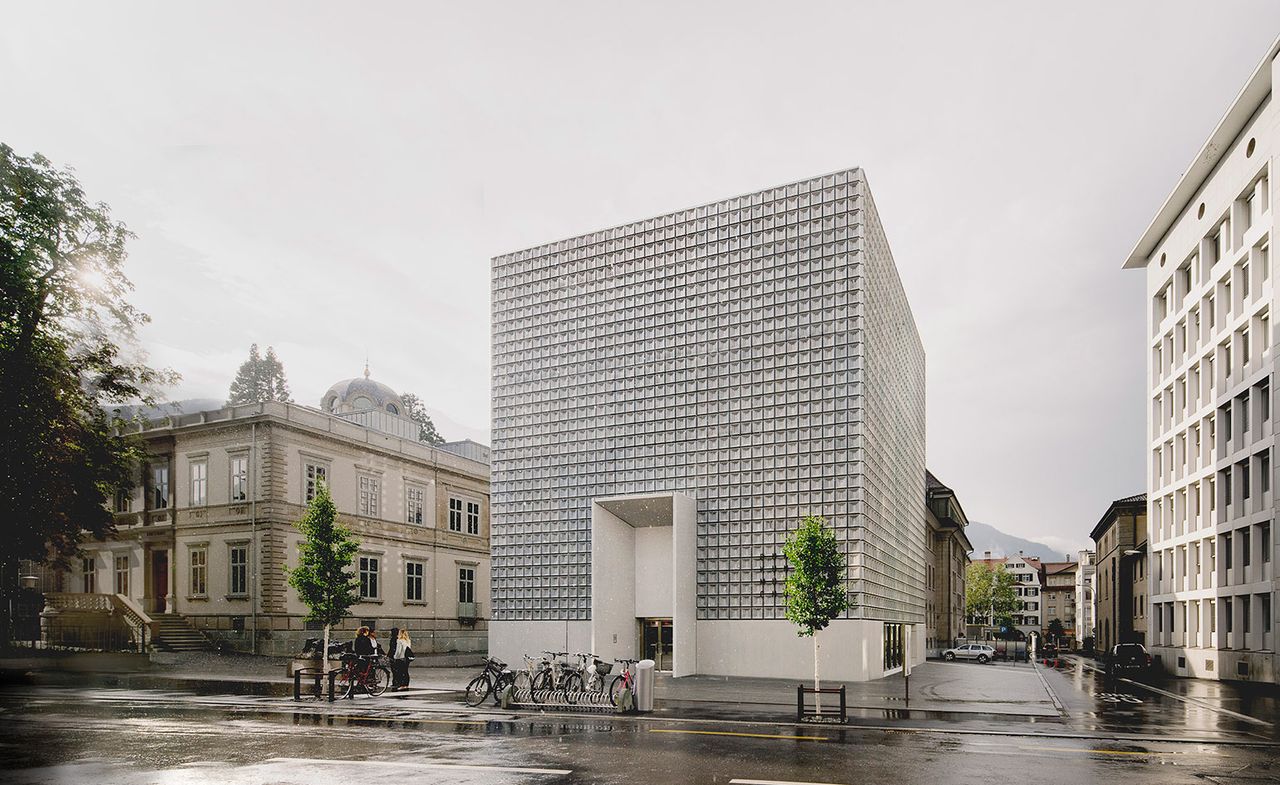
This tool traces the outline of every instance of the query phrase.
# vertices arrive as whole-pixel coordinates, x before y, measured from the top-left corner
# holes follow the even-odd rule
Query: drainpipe
[[[258,458],[256,446],[256,421],[251,423],[251,442],[250,461],[253,490],[250,500],[251,516],[251,538],[252,568],[250,579],[252,583],[251,594],[252,636],[251,652],[256,655],[258,651],[258,629],[257,618],[260,599],[258,587],[258,546],[256,538],[256,504],[258,493]]]

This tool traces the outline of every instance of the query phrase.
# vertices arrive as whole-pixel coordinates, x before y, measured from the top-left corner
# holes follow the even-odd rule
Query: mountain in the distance
[[[973,547],[971,557],[975,560],[985,558],[985,551],[991,551],[992,557],[1016,555],[1021,551],[1025,555],[1034,557],[1046,561],[1063,561],[1063,554],[1040,543],[1007,534],[987,524],[970,520],[965,532]]]

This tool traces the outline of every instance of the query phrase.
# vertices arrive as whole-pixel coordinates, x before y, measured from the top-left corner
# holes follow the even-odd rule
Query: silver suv
[[[986,663],[994,657],[995,649],[989,645],[972,643],[953,648],[944,651],[942,657],[947,661],[953,661],[957,659],[970,659],[975,660],[979,663]]]

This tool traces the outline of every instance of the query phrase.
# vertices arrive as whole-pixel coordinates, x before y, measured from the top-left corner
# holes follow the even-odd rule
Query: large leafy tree
[[[322,659],[328,656],[331,628],[347,616],[351,607],[360,600],[357,591],[359,584],[351,567],[360,543],[353,538],[350,530],[338,522],[336,508],[326,484],[321,482],[305,514],[296,524],[304,537],[300,550],[300,563],[296,569],[285,569],[289,585],[295,589],[299,598],[308,608],[307,620],[323,625]]]
[[[282,362],[278,358],[273,348],[269,346],[265,356],[261,356],[258,345],[254,343],[250,348],[248,359],[241,365],[230,387],[227,405],[234,405],[269,401],[292,402]]]
[[[433,446],[444,443],[444,438],[439,434],[424,405],[420,398],[412,393],[406,393],[400,396],[405,408],[405,412],[408,417],[419,424],[419,441]]]
[[[148,368],[134,341],[136,328],[149,320],[126,300],[133,287],[123,271],[130,232],[123,223],[113,220],[107,205],[89,201],[72,171],[58,168],[42,155],[20,156],[10,146],[0,143],[0,413],[0,583],[0,593],[15,590],[17,564],[22,559],[47,560],[64,567],[85,534],[99,538],[112,532],[113,518],[105,502],[118,491],[132,487],[143,451],[141,441],[121,434],[111,408],[133,402],[153,403],[152,392],[175,376]]]
[[[992,626],[1013,627],[1013,615],[1021,605],[1017,597],[1015,577],[1001,565],[991,566],[984,563],[976,562],[970,564],[966,570],[966,614],[970,619],[987,621]]]
[[[789,535],[783,547],[783,553],[791,568],[784,584],[785,617],[798,626],[798,636],[812,636],[814,655],[814,687],[820,689],[819,666],[819,644],[818,633],[850,607],[845,582],[846,562],[833,531],[827,528],[822,516],[805,517],[796,530]],[[816,694],[817,710],[821,712],[820,696]]]

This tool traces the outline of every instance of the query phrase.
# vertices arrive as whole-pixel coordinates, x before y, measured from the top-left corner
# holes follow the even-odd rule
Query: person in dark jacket
[[[414,657],[411,647],[411,640],[407,629],[398,630],[398,636],[391,639],[390,659],[393,678],[391,689],[396,690],[406,689],[409,685],[409,664],[413,661]]]
[[[376,640],[372,638],[370,629],[366,626],[361,626],[357,631],[357,635],[353,644],[353,653],[359,656],[371,656],[375,654],[377,645]]]

